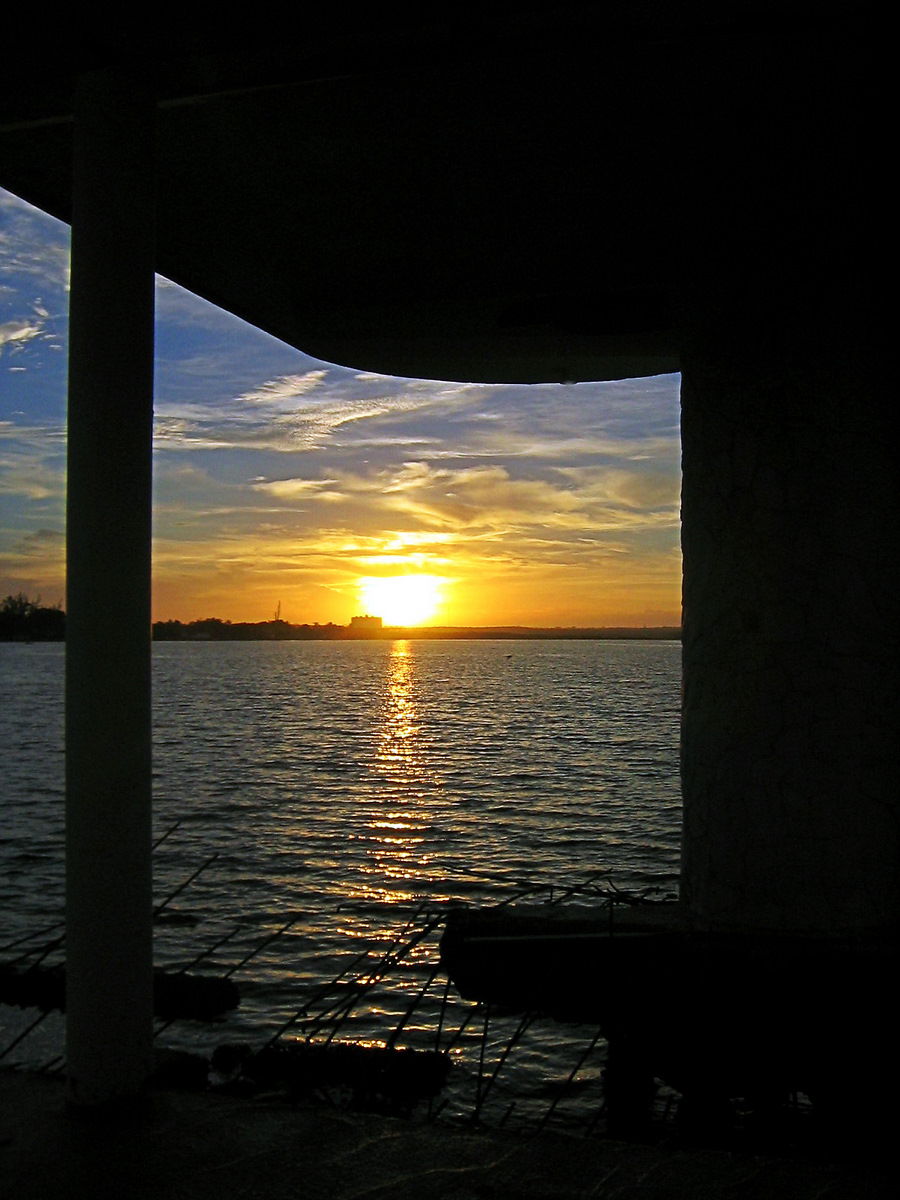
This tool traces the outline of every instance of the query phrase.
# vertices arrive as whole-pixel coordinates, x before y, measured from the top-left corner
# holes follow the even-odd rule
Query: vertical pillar
[[[154,285],[154,102],[132,75],[100,72],[82,78],[78,88],[75,123],[69,372],[67,534],[66,759],[67,1053],[70,1103],[99,1105],[139,1094],[149,1074],[152,1043],[150,567]]]
[[[731,43],[712,55],[704,45],[685,77],[693,81],[682,123],[686,186],[681,199],[684,684],[682,755],[684,822],[682,893],[694,921],[702,927],[823,934],[887,933],[900,916],[896,718],[897,477],[884,302],[878,276],[888,232],[879,210],[884,78],[868,31],[824,24]]]
[[[858,312],[836,290],[820,305],[810,289],[791,289],[783,307],[761,286],[743,320],[729,328],[712,312],[734,312],[735,300],[713,295],[704,336],[695,336],[685,355],[682,394],[684,598],[684,688],[682,760],[684,807],[683,897],[700,927],[840,934],[888,932],[899,917],[896,657],[897,493],[887,377],[880,371],[878,350],[859,328]]]

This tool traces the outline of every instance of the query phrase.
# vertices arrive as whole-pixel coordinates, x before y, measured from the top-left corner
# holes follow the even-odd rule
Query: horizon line
[[[380,629],[429,630],[545,630],[624,629],[637,630],[682,629],[682,622],[649,624],[622,623],[603,625],[584,624],[564,625],[493,624],[489,625],[445,624],[425,624],[405,625],[384,623],[382,618],[375,618],[382,621]],[[352,629],[358,628],[349,623],[311,621],[289,621],[281,617],[255,620],[224,618],[208,616],[186,620],[179,618],[155,618],[151,624],[179,624],[184,625],[211,622],[230,625],[251,625],[270,626],[277,625],[299,628],[321,628]]]

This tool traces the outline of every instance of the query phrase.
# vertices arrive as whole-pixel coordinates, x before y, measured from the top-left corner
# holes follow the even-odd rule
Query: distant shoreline
[[[384,627],[379,637],[383,638],[426,639],[537,640],[594,639],[619,640],[623,639],[642,640],[681,640],[681,627],[504,627]],[[350,640],[355,640],[354,634]]]
[[[349,641],[426,640],[681,640],[681,628],[677,626],[617,627],[558,627],[498,626],[469,627],[453,626],[420,626],[414,627],[388,626],[366,629],[331,624],[295,625],[279,620],[255,623],[233,623],[211,619],[185,624],[178,622],[156,622],[153,628],[154,641],[279,641],[284,640]]]
[[[154,641],[323,641],[456,640],[681,640],[682,632],[679,626],[617,626],[583,627],[569,626],[539,627],[516,625],[488,626],[387,626],[375,617],[354,618],[349,625],[325,624],[293,624],[278,618],[260,622],[235,622],[212,617],[186,622],[175,620],[153,622],[152,637]],[[63,641],[65,637],[65,613],[60,606],[45,607],[20,595],[0,602],[0,641]]]

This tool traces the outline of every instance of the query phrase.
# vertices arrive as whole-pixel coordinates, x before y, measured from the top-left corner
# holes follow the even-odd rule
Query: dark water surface
[[[157,928],[157,964],[182,968],[202,956],[195,969],[217,975],[234,968],[272,933],[292,924],[233,974],[242,994],[241,1008],[223,1024],[210,1028],[182,1021],[163,1034],[168,1044],[206,1047],[228,1040],[265,1041],[327,982],[358,961],[344,981],[380,977],[355,1006],[337,1036],[384,1042],[425,984],[434,962],[437,932],[411,948],[400,963],[384,962],[451,901],[497,903],[538,886],[533,898],[545,900],[591,877],[603,888],[675,890],[680,830],[678,767],[680,644],[654,641],[413,641],[392,642],[159,643],[154,646],[156,835],[155,898],[160,903],[201,866],[198,877],[170,901]],[[0,710],[0,896],[4,918],[1,945],[61,918],[63,814],[62,645],[1,644],[3,700]],[[546,1075],[564,1032],[552,1024],[519,1053],[524,1070]],[[417,1009],[403,1030],[402,1045],[433,1040],[436,1000]],[[59,1020],[51,1017],[11,1055],[36,1061],[59,1035]],[[22,1014],[0,1006],[0,1052],[21,1023]]]

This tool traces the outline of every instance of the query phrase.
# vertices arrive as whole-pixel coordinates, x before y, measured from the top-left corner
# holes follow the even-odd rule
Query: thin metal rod
[[[521,1038],[534,1019],[534,1015],[526,1011],[503,1050],[488,1079],[487,1084],[481,1094],[481,1103],[483,1104],[491,1090],[498,1075],[511,1051]]]
[[[384,956],[376,969],[362,986],[359,992],[345,1007],[327,1040],[332,1041],[362,997],[374,988],[383,978],[389,968],[399,965],[413,948],[427,936],[440,921],[435,920],[428,923],[421,929],[396,953],[389,952]]]
[[[332,1026],[325,1044],[333,1040],[362,998],[380,982],[388,970],[402,961],[409,952],[441,922],[442,917],[435,917],[418,930],[406,943],[401,945],[401,940],[414,925],[415,919],[424,908],[424,903],[393,938],[375,966],[364,972],[360,971],[356,979],[348,981],[349,994],[341,996],[326,1006],[321,1012],[310,1015],[310,1011],[316,1003],[332,994],[353,971],[370,957],[370,950],[364,950],[328,984],[318,989],[307,1003],[297,1010],[266,1043],[267,1047],[272,1045],[305,1016],[303,1023],[307,1043],[326,1025]]]
[[[292,927],[297,922],[298,918],[296,916],[286,923],[275,932],[265,937],[255,948],[236,964],[227,970],[223,976],[226,979],[244,967],[267,946],[274,941]]]
[[[58,921],[38,931],[23,935],[6,944],[0,948],[0,953],[4,953],[24,943],[46,935],[64,926],[65,921]]]
[[[478,1006],[476,1004],[471,1006],[462,1022],[447,1044],[446,1051],[448,1052],[460,1041],[463,1034],[478,1012]]]
[[[388,1040],[388,1046],[393,1047],[398,1039],[401,1032],[410,1019],[413,1013],[422,1001],[435,979],[440,968],[437,964],[430,973],[420,990],[416,993]]]
[[[482,1084],[484,1076],[484,1068],[490,1016],[490,1005],[485,1003],[481,1046],[479,1056],[478,1072],[476,1080],[476,1090],[474,1112],[474,1120],[479,1120],[483,1099]]]
[[[153,915],[154,919],[158,917],[161,912],[205,870],[219,857],[218,852],[212,855],[186,879],[179,885],[158,905],[153,910]]]
[[[448,976],[445,982],[438,1018],[438,1022],[435,1037],[435,1050],[439,1052],[445,1017],[448,1005],[451,982]]]
[[[596,1046],[602,1035],[602,1030],[598,1029],[588,1046],[581,1055],[561,1088],[554,1097],[538,1126],[538,1131],[543,1130],[558,1105],[570,1087],[576,1075]]]
[[[203,950],[192,959],[182,970],[187,971],[209,957],[241,931],[242,926],[236,926],[208,947]],[[227,975],[221,977],[226,979]]]
[[[4,1058],[34,1030],[48,1015],[50,1010],[43,1010],[24,1030],[20,1032],[4,1050],[0,1054],[0,1059]]]
[[[65,939],[65,934],[63,934],[50,942],[23,952],[15,958],[3,965],[8,966],[14,966],[20,963],[37,956],[31,964],[32,967],[36,966],[54,950],[62,946]]]
[[[152,850],[154,851],[174,832],[181,826],[181,820],[179,819],[168,829],[158,837],[156,841],[152,843]]]
[[[328,984],[320,986],[306,1003],[296,1010],[268,1040],[264,1045],[263,1049],[267,1049],[272,1046],[309,1011],[310,1007],[323,998],[360,962],[368,955],[368,951],[364,950],[358,955]]]

